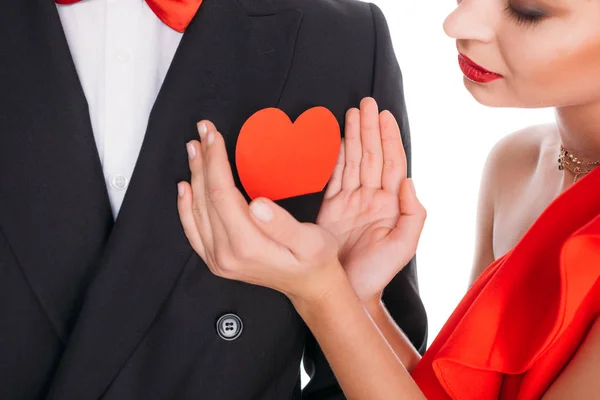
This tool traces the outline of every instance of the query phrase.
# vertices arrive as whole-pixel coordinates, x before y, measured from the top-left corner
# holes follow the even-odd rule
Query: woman
[[[202,143],[192,142],[188,145],[193,184],[181,183],[179,207],[185,231],[195,249],[217,275],[275,288],[288,296],[319,341],[348,399],[597,399],[600,387],[595,371],[600,369],[600,227],[600,202],[595,192],[600,185],[600,136],[600,82],[597,69],[600,64],[600,1],[538,0],[463,0],[445,22],[445,31],[456,39],[466,87],[478,101],[488,106],[556,107],[557,124],[524,129],[504,139],[492,150],[486,166],[480,198],[477,247],[472,287],[422,360],[387,315],[381,301],[381,290],[414,253],[426,215],[406,174],[397,125],[389,113],[379,114],[373,99],[362,101],[360,110],[350,110],[347,115],[346,136],[338,164],[329,185],[317,225],[298,223],[284,210],[266,199],[256,199],[249,206],[234,185],[221,136],[209,121],[198,124]]]

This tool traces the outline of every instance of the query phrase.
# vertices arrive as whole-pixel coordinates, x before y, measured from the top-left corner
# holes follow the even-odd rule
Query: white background
[[[478,104],[464,88],[461,73],[458,67],[455,41],[447,37],[442,28],[443,20],[456,6],[456,0],[417,1],[401,0],[371,0],[385,12],[399,63],[403,73],[405,93],[412,136],[413,174],[418,195],[428,211],[428,218],[417,254],[420,289],[429,320],[429,344],[437,334],[466,291],[474,252],[476,206],[482,168],[489,150],[504,135],[529,125],[553,121],[554,115],[551,109],[539,110],[492,109]]]

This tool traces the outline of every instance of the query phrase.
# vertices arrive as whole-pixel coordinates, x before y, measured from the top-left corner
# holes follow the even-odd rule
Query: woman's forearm
[[[420,360],[421,356],[406,336],[395,322],[381,301],[374,303],[365,305],[366,309],[382,334],[408,372],[412,372]]]
[[[340,277],[335,279],[337,283],[327,295],[310,304],[295,301],[294,304],[319,343],[348,399],[365,400],[396,399],[423,400],[424,396],[381,333],[361,303],[347,280],[342,270]]]

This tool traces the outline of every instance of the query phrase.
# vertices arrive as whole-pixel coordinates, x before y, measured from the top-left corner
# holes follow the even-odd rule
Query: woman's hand
[[[386,111],[379,114],[377,103],[370,97],[361,102],[360,109],[350,109],[346,116],[346,130],[337,164],[327,189],[317,221],[318,225],[333,233],[340,246],[339,258],[355,291],[363,303],[369,305],[380,301],[383,290],[398,272],[413,258],[427,213],[416,197],[412,180],[406,178],[406,159],[397,122],[391,113]]]
[[[288,296],[319,342],[348,398],[396,398],[425,399],[355,294],[338,259],[339,247],[335,235],[318,225],[301,223],[283,209],[267,199],[256,199],[249,205],[235,186],[222,137],[210,122],[198,123],[202,143],[193,141],[188,144],[192,184],[180,181],[178,202],[180,217],[187,237],[194,249],[217,276],[276,289]],[[370,225],[377,226],[377,220],[367,226],[351,248],[347,260],[352,267],[354,260],[371,263],[373,256],[360,257],[362,236],[371,231]],[[323,222],[332,222],[329,227],[334,230],[346,225],[337,223],[335,218],[328,219],[328,212],[322,213]],[[337,207],[331,207],[329,217],[342,216],[343,208],[347,204],[340,202]],[[360,208],[349,215],[360,222]],[[343,244],[354,236],[352,228]],[[360,263],[350,271],[361,271]],[[377,257],[387,257],[380,249]],[[360,230],[362,226],[351,227]]]
[[[215,275],[275,289],[287,295],[291,300],[304,303],[317,301],[328,293],[335,284],[347,279],[339,262],[337,242],[332,234],[317,225],[298,222],[285,210],[267,199],[256,199],[249,205],[234,183],[222,135],[216,129],[212,123],[204,121],[197,124],[202,143],[195,141],[188,143],[189,164],[192,174],[191,184],[182,181],[178,186],[179,192],[178,208],[185,233],[192,246]]]

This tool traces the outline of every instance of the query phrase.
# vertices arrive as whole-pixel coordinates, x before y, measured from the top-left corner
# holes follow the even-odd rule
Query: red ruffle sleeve
[[[413,373],[414,378],[429,400],[479,400],[506,399],[514,400],[539,399],[573,356],[600,310],[600,168],[580,181],[559,197],[548,207],[514,249],[491,265],[469,290]]]

